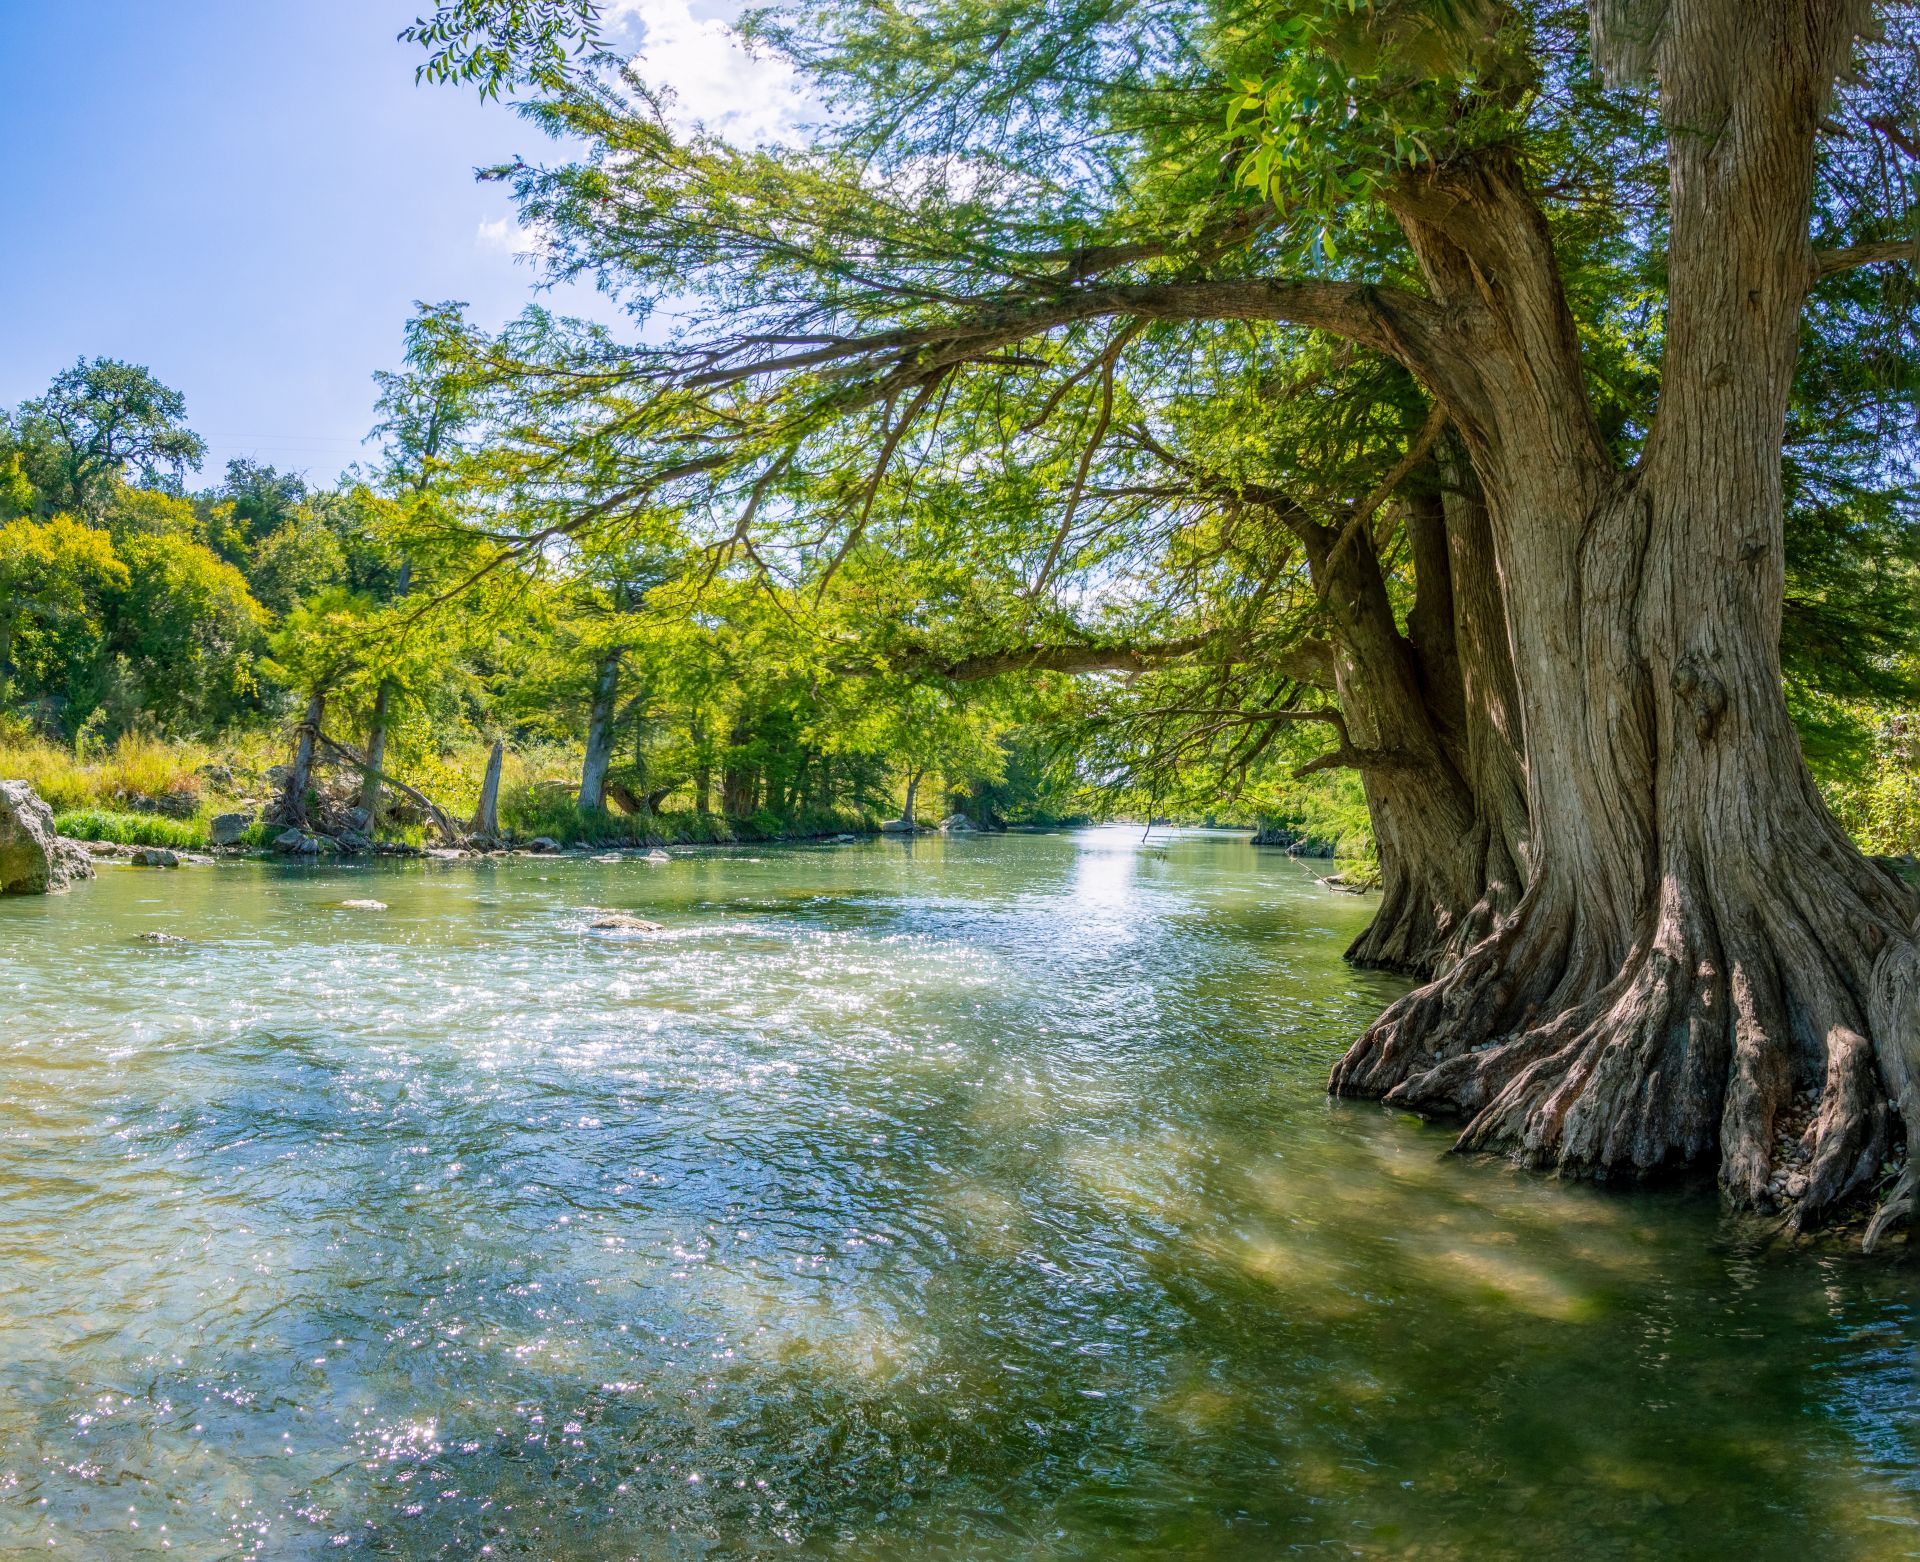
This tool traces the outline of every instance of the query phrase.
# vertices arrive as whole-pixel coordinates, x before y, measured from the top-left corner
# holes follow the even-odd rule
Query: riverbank
[[[287,826],[269,817],[284,781],[281,747],[256,736],[217,746],[131,736],[85,756],[43,740],[16,735],[0,741],[0,777],[25,780],[53,811],[60,835],[102,845],[192,852],[222,849],[269,849]],[[876,810],[847,808],[762,809],[740,818],[684,807],[643,814],[577,807],[567,775],[578,759],[564,748],[534,747],[507,754],[498,806],[499,841],[510,847],[545,838],[565,847],[612,849],[735,844],[875,833],[882,819]],[[474,744],[414,767],[410,780],[457,820],[472,816],[486,768],[487,748]],[[373,852],[403,855],[443,844],[417,802],[388,793],[379,825],[365,836]],[[358,778],[336,767],[320,784],[343,797],[357,790]],[[323,851],[365,852],[354,840],[327,835]]]

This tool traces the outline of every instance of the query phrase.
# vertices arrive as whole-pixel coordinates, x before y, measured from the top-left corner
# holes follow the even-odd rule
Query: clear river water
[[[1227,835],[1113,829],[1058,835],[749,849],[646,862],[526,859],[377,866],[113,868],[62,897],[0,901],[0,1556],[721,1558],[1888,1557],[1920,1555],[1920,1280],[1913,1262],[1773,1248],[1693,1187],[1614,1194],[1446,1155],[1447,1131],[1322,1094],[1331,1060],[1399,985],[1340,962],[1369,904],[1321,890],[1302,865]],[[590,908],[625,909],[667,924],[662,935],[590,933]]]

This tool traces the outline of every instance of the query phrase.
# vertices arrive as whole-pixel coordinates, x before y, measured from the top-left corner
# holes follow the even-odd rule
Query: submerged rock
[[[136,941],[152,945],[183,946],[189,941],[178,935],[166,931],[154,930],[135,934]]]
[[[340,909],[367,911],[384,911],[389,909],[387,904],[373,899],[348,899],[338,903]]]
[[[93,876],[91,857],[84,844],[57,835],[51,809],[25,780],[0,781],[0,893],[44,893],[65,888],[75,879]]]
[[[664,931],[663,925],[625,912],[610,911],[597,913],[589,925],[591,930],[602,931],[658,932]]]

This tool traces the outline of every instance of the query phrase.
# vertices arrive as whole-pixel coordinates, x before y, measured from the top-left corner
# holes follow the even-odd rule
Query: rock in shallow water
[[[602,931],[658,932],[664,930],[663,925],[625,912],[599,912],[589,924],[591,930]]]
[[[384,911],[388,909],[387,904],[373,899],[348,899],[339,903],[339,909],[370,911]]]
[[[94,876],[90,855],[83,844],[56,835],[52,811],[25,780],[0,781],[0,893],[42,893],[66,888],[74,879]]]

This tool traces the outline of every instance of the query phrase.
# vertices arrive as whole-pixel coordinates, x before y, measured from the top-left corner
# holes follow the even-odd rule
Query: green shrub
[[[243,847],[254,848],[268,847],[287,827],[282,823],[272,823],[257,817],[243,829],[235,844]]]
[[[177,849],[200,849],[209,845],[206,826],[198,820],[177,820],[158,815],[124,813],[98,809],[83,809],[56,814],[55,827],[60,834],[79,839],[143,846],[156,846]]]

